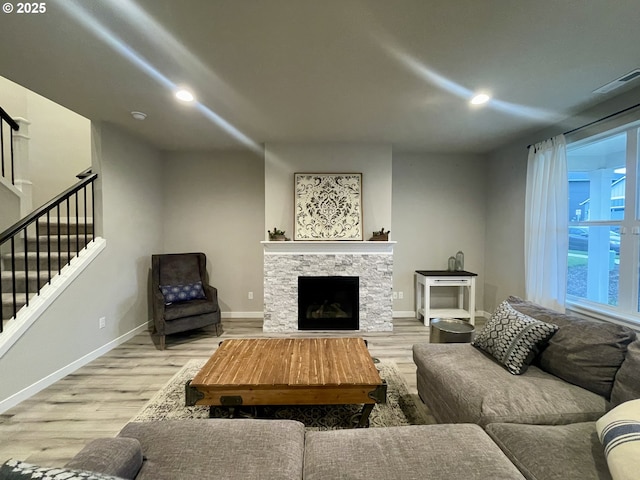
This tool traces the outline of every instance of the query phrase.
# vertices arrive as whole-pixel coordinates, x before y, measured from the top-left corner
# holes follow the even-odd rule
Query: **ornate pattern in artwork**
[[[362,174],[295,174],[295,240],[363,240],[361,197]]]

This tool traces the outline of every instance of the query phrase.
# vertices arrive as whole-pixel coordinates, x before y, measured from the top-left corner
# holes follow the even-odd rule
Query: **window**
[[[569,144],[567,150],[569,193],[569,242],[567,280],[567,303],[572,307],[576,306],[640,323],[640,266],[639,257],[640,223],[638,167],[640,126],[636,123]]]

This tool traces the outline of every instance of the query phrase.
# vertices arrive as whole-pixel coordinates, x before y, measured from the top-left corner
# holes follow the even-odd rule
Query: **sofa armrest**
[[[152,315],[156,333],[163,334],[164,332],[165,299],[162,293],[158,288],[152,292]]]
[[[142,465],[143,459],[142,448],[138,440],[133,438],[120,437],[116,438],[102,438],[94,440],[89,443],[72,459],[64,466],[67,468],[96,472],[119,477],[130,480],[134,480]]]
[[[217,288],[207,284],[203,284],[204,292],[205,290],[205,295],[208,300],[216,303],[217,305],[218,299]]]

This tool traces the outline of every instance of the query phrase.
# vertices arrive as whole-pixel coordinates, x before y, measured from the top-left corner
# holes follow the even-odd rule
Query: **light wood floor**
[[[223,322],[225,333],[219,338],[204,330],[168,337],[166,351],[157,350],[147,332],[142,333],[63,379],[0,416],[0,464],[10,458],[14,458],[45,466],[62,466],[92,438],[114,436],[187,361],[194,358],[206,359],[215,351],[220,341],[229,338],[247,338],[297,336],[354,336],[353,331],[324,335],[314,335],[308,332],[280,335],[262,334],[262,319],[225,319]],[[411,348],[414,343],[429,342],[429,330],[418,320],[411,318],[394,319],[394,332],[361,335],[369,341],[369,348],[373,356],[396,362],[412,393],[416,393],[415,366],[413,362]]]

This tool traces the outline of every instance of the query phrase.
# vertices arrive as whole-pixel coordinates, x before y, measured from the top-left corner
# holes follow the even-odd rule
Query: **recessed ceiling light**
[[[145,113],[137,111],[132,111],[131,114],[134,119],[141,121],[146,119],[147,115]]]
[[[194,95],[189,91],[185,89],[179,89],[175,94],[176,98],[184,102],[190,102],[194,101]]]
[[[469,102],[473,105],[481,105],[487,103],[490,99],[491,98],[488,94],[484,93],[479,93],[474,96]]]

